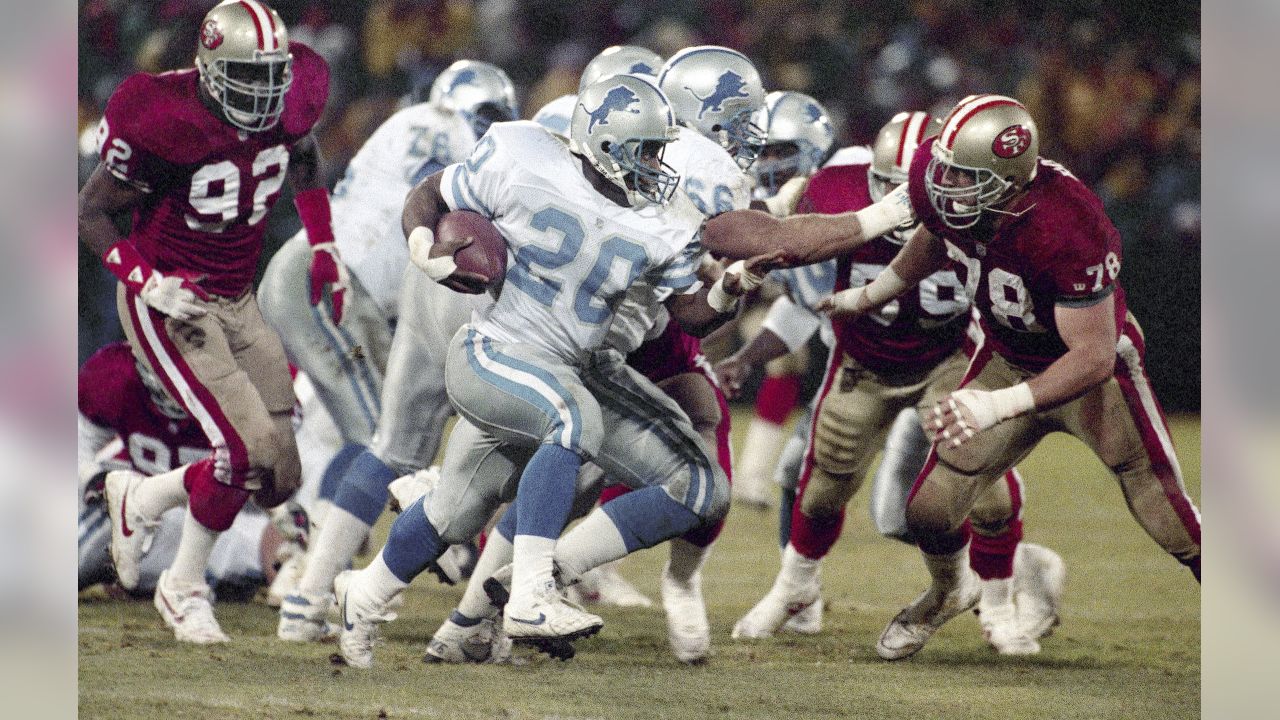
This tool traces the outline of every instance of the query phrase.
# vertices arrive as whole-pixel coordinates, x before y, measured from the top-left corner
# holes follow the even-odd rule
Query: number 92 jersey
[[[888,375],[913,374],[930,370],[961,347],[968,318],[969,302],[955,273],[948,268],[934,273],[893,301],[870,315],[832,322],[839,348],[871,371]],[[812,177],[798,205],[797,212],[836,213],[859,210],[872,204],[868,184],[868,164],[827,167]],[[901,249],[901,245],[881,236],[836,259],[835,290],[839,291],[868,284],[889,264]]]
[[[700,219],[655,204],[638,209],[619,205],[599,194],[584,175],[581,162],[567,147],[535,122],[523,121],[493,124],[466,162],[446,167],[441,182],[443,196],[450,209],[476,211],[493,221],[508,243],[507,272],[499,300],[474,322],[476,331],[503,342],[523,343],[538,347],[571,364],[602,345],[616,309],[631,284],[644,283],[652,287],[659,300],[673,293],[695,292],[700,286],[696,273],[701,248],[694,240]]]
[[[1123,291],[1118,282],[1122,251],[1120,235],[1105,213],[1099,198],[1060,164],[1040,157],[1036,172],[1023,195],[998,214],[986,213],[974,227],[956,231],[945,224],[934,209],[925,191],[925,175],[935,137],[922,144],[914,154],[908,176],[912,208],[927,229],[945,242],[946,250],[980,314],[983,329],[995,351],[1026,370],[1040,373],[1067,350],[1056,328],[1054,306],[1088,307],[1115,293],[1115,328],[1122,328],[1127,311]],[[1004,219],[993,231],[993,218]]]
[[[201,278],[200,285],[207,291],[224,296],[237,297],[251,286],[261,250],[265,217],[278,198],[286,175],[290,147],[310,132],[324,108],[328,92],[328,68],[323,59],[303,44],[290,43],[293,78],[279,123],[271,129],[254,133],[241,131],[220,119],[198,97],[199,76],[195,68],[159,74],[138,73],[124,80],[108,102],[98,133],[100,158],[109,171],[118,178],[154,196],[135,211],[130,237],[143,257],[162,273],[180,271]]]

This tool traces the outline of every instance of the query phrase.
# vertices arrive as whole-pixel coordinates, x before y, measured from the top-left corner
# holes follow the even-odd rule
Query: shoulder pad
[[[285,111],[280,123],[284,131],[290,138],[300,138],[308,134],[319,120],[325,108],[329,92],[329,68],[326,61],[308,46],[298,42],[290,42],[290,52],[293,56],[292,69],[293,79],[285,99]]]
[[[106,113],[112,132],[123,138],[135,148],[175,164],[188,164],[202,158],[208,146],[208,136],[200,121],[208,114],[196,95],[196,71],[192,69],[161,74],[137,73],[125,79],[109,100]]]

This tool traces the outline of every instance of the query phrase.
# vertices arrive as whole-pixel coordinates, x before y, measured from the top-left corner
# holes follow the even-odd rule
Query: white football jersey
[[[345,175],[334,190],[331,201],[336,245],[342,260],[387,317],[395,317],[402,270],[409,261],[408,247],[400,223],[406,195],[422,179],[450,164],[461,161],[475,145],[474,131],[460,115],[423,103],[400,110],[381,125],[363,145],[348,165]]]
[[[839,149],[824,163],[823,167],[829,167],[846,165],[865,164],[870,164],[873,159],[873,152],[870,146],[850,146]]]
[[[598,193],[583,174],[580,161],[562,142],[538,124],[527,121],[494,124],[466,161],[446,168],[442,182],[443,197],[451,209],[473,210],[491,219],[508,242],[508,261],[503,289],[497,303],[473,319],[476,331],[496,340],[534,345],[570,362],[601,346],[624,294],[636,281],[651,285],[658,301],[674,293],[696,292],[700,285],[695,271],[701,250],[695,240],[698,224],[664,206],[652,205],[637,209],[616,204]]]
[[[777,317],[777,326],[767,318],[765,326],[783,338],[792,350],[807,341],[814,331],[820,331],[823,342],[829,346],[833,344],[834,334],[829,317],[816,310],[818,303],[833,294],[835,285],[837,260],[831,259],[826,261],[805,266],[775,270],[768,275],[769,279],[780,282],[786,290],[786,301],[780,299],[770,311],[770,317]],[[780,301],[793,305],[794,309],[779,307]]]
[[[680,177],[678,188],[671,202],[672,210],[699,226],[703,220],[725,212],[749,207],[750,179],[722,147],[694,130],[680,126],[678,139],[667,144],[663,159]],[[628,355],[646,340],[660,334],[666,323],[667,318],[659,297],[641,282],[632,287],[618,308],[607,342],[608,346]]]
[[[570,123],[577,99],[577,94],[570,94],[561,96],[549,102],[536,112],[532,120],[563,139],[568,140]]]

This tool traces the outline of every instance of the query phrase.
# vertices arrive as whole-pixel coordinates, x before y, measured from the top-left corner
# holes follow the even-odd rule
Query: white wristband
[[[908,289],[908,285],[890,265],[885,268],[874,280],[863,288],[866,303],[871,307],[877,307],[893,299]]]
[[[446,255],[434,258],[430,257],[430,251],[434,243],[434,233],[431,229],[424,226],[419,226],[412,231],[408,238],[408,243],[412,262],[434,281],[439,281],[453,274],[458,269],[452,255]]]
[[[738,301],[738,297],[727,293],[724,289],[723,285],[725,275],[722,275],[710,288],[706,297],[707,303],[719,313],[725,313],[729,312],[735,308]]]
[[[863,240],[867,241],[885,234],[901,225],[909,223],[915,219],[907,192],[907,185],[903,184],[887,195],[880,201],[854,213],[859,223]]]
[[[744,294],[758,288],[764,281],[764,276],[755,274],[750,272],[745,269],[745,261],[739,260],[733,263],[725,270],[724,275],[738,275],[738,284],[741,290],[740,294]]]
[[[994,405],[999,421],[1003,421],[1035,410],[1035,400],[1029,385],[1024,382],[1011,387],[991,392],[991,400]]]

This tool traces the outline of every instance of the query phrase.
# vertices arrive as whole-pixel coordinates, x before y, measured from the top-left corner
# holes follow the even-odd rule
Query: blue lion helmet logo
[[[815,123],[821,120],[823,115],[821,109],[816,104],[810,103],[806,106],[805,111],[810,121]]]
[[[458,87],[464,85],[471,85],[476,83],[477,79],[477,73],[471,69],[466,69],[458,73],[449,85],[448,92],[451,93]]]
[[[654,69],[648,64],[641,62],[637,62],[631,66],[628,72],[631,73],[642,73],[652,75],[656,74],[655,73]]]
[[[750,98],[749,93],[745,92],[746,82],[741,76],[731,70],[726,70],[718,79],[715,89],[706,97],[700,97],[689,87],[684,88],[702,102],[697,116],[700,120],[707,111],[721,112],[723,103],[733,98]]]
[[[591,132],[596,125],[609,125],[609,116],[615,112],[621,112],[633,114],[640,114],[640,109],[631,107],[640,103],[640,99],[634,91],[622,85],[609,89],[600,106],[594,110],[588,109],[589,122],[586,132]]]

